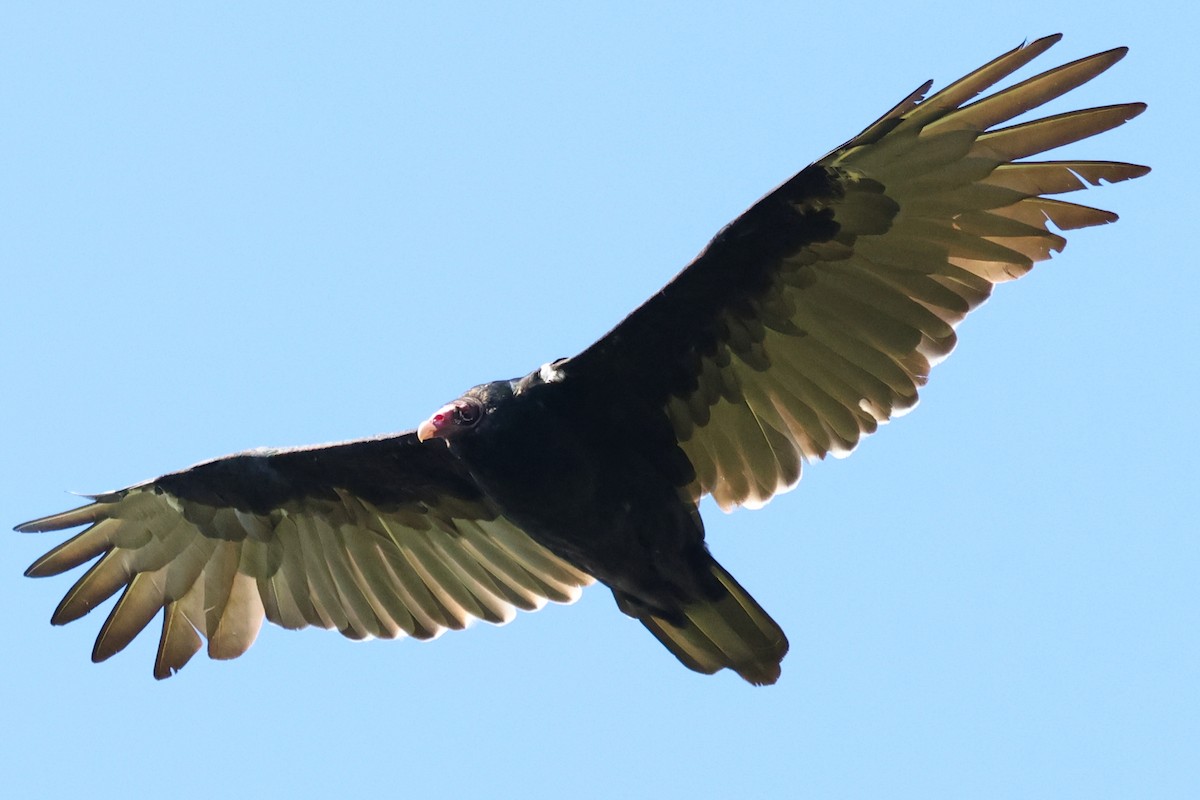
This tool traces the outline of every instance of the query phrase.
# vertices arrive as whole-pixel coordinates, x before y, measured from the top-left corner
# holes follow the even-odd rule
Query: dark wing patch
[[[162,610],[163,624],[154,675],[163,679],[181,668],[207,640],[210,658],[236,658],[254,642],[264,618],[290,629],[311,625],[336,629],[351,638],[412,636],[424,640],[467,625],[473,618],[504,624],[519,610],[539,609],[547,600],[572,602],[592,579],[544,549],[493,509],[441,443],[424,446],[410,433],[329,446],[236,454],[116,492],[96,496],[93,504],[20,525],[20,531],[51,531],[86,525],[90,527],[37,560],[25,574],[35,577],[55,575],[98,559],[68,592],[51,618],[54,625],[74,621],[123,589],[97,638],[92,660],[104,660],[124,648]]]
[[[1056,35],[1013,50],[923,101],[923,86],[857,136],[774,191],[718,235],[694,263],[608,334],[559,370],[616,402],[664,411],[678,443],[694,467],[693,495],[711,494],[725,510],[741,504],[759,505],[798,482],[803,461],[848,453],[881,423],[914,407],[931,368],[955,347],[955,325],[988,297],[995,283],[1017,278],[1066,244],[1056,231],[1112,222],[1114,214],[1045,196],[1144,175],[1149,169],[1126,163],[1075,161],[1018,162],[1022,158],[1101,133],[1138,115],[1145,106],[1129,104],[1077,111],[1003,128],[995,127],[1094,78],[1124,56],[1124,49],[1108,51],[1050,70],[971,104],[971,100],[1052,46]],[[619,387],[623,399],[611,399],[612,387]]]

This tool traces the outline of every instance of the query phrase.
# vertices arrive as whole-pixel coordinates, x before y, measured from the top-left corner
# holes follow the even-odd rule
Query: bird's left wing
[[[1081,110],[1005,127],[1006,122],[1094,78],[1125,55],[1123,48],[1080,59],[973,102],[974,98],[1045,51],[1061,37],[1053,36],[1016,48],[924,100],[927,83],[850,141],[781,185],[721,232],[695,261],[658,293],[583,353],[558,365],[552,378],[585,387],[577,396],[598,398],[589,413],[616,415],[656,448],[671,437],[694,467],[693,495],[711,494],[723,508],[761,504],[799,480],[802,460],[849,452],[878,425],[914,406],[931,367],[955,345],[955,325],[988,297],[994,284],[1021,276],[1066,243],[1056,231],[1113,222],[1116,215],[1050,196],[1143,175],[1148,168],[1119,162],[1020,160],[1118,126],[1144,110],[1136,103]],[[646,418],[664,419],[666,435],[649,428]]]
[[[55,531],[87,524],[88,528],[37,560],[25,574],[36,577],[55,575],[98,559],[65,596],[52,617],[53,624],[72,622],[123,589],[96,640],[92,660],[101,661],[121,650],[162,610],[162,630],[153,674],[164,679],[182,667],[206,641],[210,658],[238,657],[254,642],[264,618],[290,629],[314,625],[335,629],[352,638],[413,636],[425,640],[478,619],[503,624],[519,609],[538,609],[547,601],[572,602],[592,579],[547,551],[496,511],[445,447],[421,444],[412,433],[324,446],[243,453],[211,461],[122,490],[93,497],[93,504],[19,525],[18,531]]]

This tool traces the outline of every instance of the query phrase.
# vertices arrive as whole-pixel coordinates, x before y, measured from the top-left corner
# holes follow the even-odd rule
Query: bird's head
[[[488,415],[492,413],[501,401],[512,394],[511,384],[506,380],[474,387],[459,398],[443,406],[417,427],[417,438],[423,442],[435,438],[439,438],[450,441],[474,430]]]

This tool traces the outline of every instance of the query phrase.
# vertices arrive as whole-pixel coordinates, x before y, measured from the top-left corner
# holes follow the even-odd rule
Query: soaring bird
[[[1113,222],[1116,215],[1052,196],[1148,173],[1144,166],[1108,161],[1025,160],[1118,126],[1145,110],[1140,102],[1090,108],[1012,125],[1011,120],[1081,85],[1122,59],[1124,47],[1080,59],[976,99],[1059,41],[1053,35],[1013,49],[930,96],[928,81],[852,138],[769,193],[723,230],[665,287],[579,355],[545,364],[524,377],[476,385],[411,431],[338,444],[241,452],[90,499],[90,505],[21,524],[19,531],[53,531],[89,526],[30,565],[27,576],[52,576],[94,561],[57,606],[52,623],[71,623],[121,590],[94,644],[94,662],[120,652],[160,611],[163,622],[153,674],[162,679],[179,670],[205,643],[211,658],[236,658],[254,642],[264,618],[287,628],[332,627],[349,637],[432,637],[480,619],[499,624],[551,601],[570,602],[593,580],[608,586],[620,611],[640,621],[686,667],[706,674],[729,668],[754,685],[775,683],[789,645],[782,629],[709,553],[697,503],[708,494],[723,508],[760,506],[798,482],[803,462],[848,452],[882,423],[914,407],[932,366],[953,350],[956,325],[1003,281],[1018,278],[1065,245],[1061,231]]]

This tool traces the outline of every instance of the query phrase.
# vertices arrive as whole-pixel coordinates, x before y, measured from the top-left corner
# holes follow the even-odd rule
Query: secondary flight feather
[[[440,409],[414,431],[339,444],[234,454],[92,499],[89,505],[19,525],[20,532],[87,528],[37,560],[25,574],[50,577],[91,563],[51,616],[54,624],[72,622],[120,592],[95,642],[94,661],[115,655],[159,615],[162,625],[154,676],[167,678],[204,646],[212,658],[236,658],[252,644],[264,618],[289,629],[317,625],[351,637],[430,638],[480,619],[499,624],[549,601],[571,602],[593,580],[609,586],[620,610],[642,622],[685,666],[706,674],[729,668],[755,685],[775,682],[788,647],[785,633],[708,551],[697,503],[708,494],[723,508],[761,505],[798,482],[804,462],[850,452],[866,434],[915,405],[932,366],[954,349],[957,323],[989,296],[994,284],[1020,277],[1066,244],[1061,232],[1111,222],[1116,215],[1055,196],[1144,175],[1148,168],[1120,162],[1035,160],[1041,153],[1110,130],[1142,112],[1140,102],[1085,109],[1014,124],[1011,120],[1091,80],[1123,57],[1124,47],[1080,59],[976,99],[1054,45],[1053,35],[1014,49],[930,96],[928,82],[843,145],[789,179],[730,224],[667,286],[579,355],[544,365],[523,378],[481,384]]]

